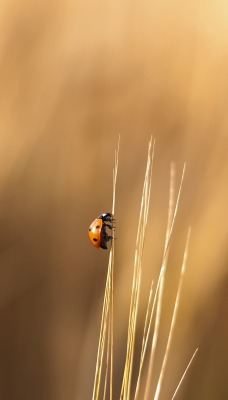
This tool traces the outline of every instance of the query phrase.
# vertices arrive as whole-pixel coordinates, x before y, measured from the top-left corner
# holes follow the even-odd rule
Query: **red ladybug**
[[[113,229],[113,225],[114,219],[112,214],[110,213],[104,213],[100,215],[92,222],[92,223],[89,228],[88,232],[89,238],[91,242],[94,246],[98,248],[100,247],[103,249],[108,249],[107,245],[108,241],[113,239],[112,235],[111,237],[106,231],[108,227],[111,231]]]

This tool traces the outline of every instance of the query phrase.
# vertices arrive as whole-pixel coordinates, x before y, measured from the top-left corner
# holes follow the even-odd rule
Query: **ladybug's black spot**
[[[97,239],[95,238],[92,239],[94,240],[92,241],[97,242]]]
[[[98,225],[97,224],[96,229],[100,228],[100,225]]]

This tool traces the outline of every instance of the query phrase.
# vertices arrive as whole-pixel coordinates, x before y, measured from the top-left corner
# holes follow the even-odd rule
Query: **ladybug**
[[[100,215],[93,221],[89,228],[88,233],[89,238],[91,242],[94,246],[98,248],[100,247],[103,249],[108,249],[107,245],[108,241],[113,239],[112,235],[111,237],[106,231],[108,227],[111,231],[113,229],[113,225],[114,219],[112,214],[107,212]]]

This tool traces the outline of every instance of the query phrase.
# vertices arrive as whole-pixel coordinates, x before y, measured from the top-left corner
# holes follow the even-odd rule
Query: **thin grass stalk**
[[[143,365],[147,346],[150,331],[151,327],[153,312],[153,307],[152,305],[152,310],[150,313],[150,308],[152,300],[153,288],[153,280],[152,283],[150,290],[147,308],[146,316],[145,320],[143,336],[141,352],[140,359],[139,373],[138,374],[135,392],[134,399],[135,400],[137,399],[139,392],[140,382],[142,370]]]
[[[110,355],[110,400],[112,399],[112,390],[113,368],[113,277],[114,255],[114,241],[113,239],[109,257],[109,259],[104,298],[103,304],[102,315],[98,348],[94,382],[92,400],[97,400],[99,399],[101,380],[101,376],[103,364],[103,360],[106,337],[107,332],[107,328],[108,322],[110,325],[110,344],[111,348]],[[118,168],[118,159],[120,138],[119,137],[117,150],[115,153],[115,162],[113,178],[113,193],[112,214],[114,214],[115,209],[116,187],[117,176]],[[104,392],[103,396],[105,397],[106,383],[105,384]],[[111,313],[111,318],[108,318],[110,311]],[[109,361],[109,355],[107,354],[107,358]],[[107,352],[110,350],[107,347]]]
[[[112,240],[112,256],[113,254],[111,261],[112,261],[111,272],[111,298],[110,319],[110,352],[111,356],[110,363],[110,400],[112,400],[113,396],[113,365],[114,343],[114,240]],[[120,141],[120,136],[119,136],[117,149],[115,152],[115,163],[113,171],[113,196],[112,213],[114,216],[115,212],[116,187],[118,168],[119,153]],[[112,237],[114,237],[114,227],[112,230]]]
[[[123,381],[121,392],[121,398],[126,399],[129,394],[129,380],[131,359],[133,350],[132,349],[133,340],[134,332],[135,319],[136,301],[138,289],[139,278],[138,265],[138,250],[139,244],[138,246],[139,236],[137,231],[137,245],[135,254],[134,269],[132,289],[131,304],[130,303],[129,322],[128,333],[127,346],[127,350],[125,366],[124,372]],[[141,204],[139,221],[138,232],[141,227],[142,209],[142,202]],[[144,180],[143,194],[145,189],[145,182]],[[143,197],[144,200],[144,194]]]
[[[151,188],[152,168],[152,161],[149,169],[148,167],[148,179],[145,180],[145,197],[143,213],[143,224],[145,220],[146,221],[145,225],[142,225],[142,229],[144,229],[144,234],[139,236],[140,241],[139,252],[139,274],[138,287],[137,306],[135,316],[135,328],[136,326],[136,320],[138,311],[139,297],[141,282],[142,260],[144,248],[145,237],[146,229],[148,214],[149,207],[150,193]],[[131,380],[133,364],[134,349],[135,335],[136,329],[134,329],[134,338],[133,347],[132,358],[130,374],[130,378]],[[130,379],[128,389],[129,387],[128,399],[130,396],[131,381]],[[153,152],[152,153],[152,160],[153,158]],[[154,151],[154,145],[153,147],[153,151]]]
[[[136,290],[132,293],[136,295],[135,296],[133,306],[133,313],[131,319],[132,324],[131,327],[131,335],[130,350],[129,355],[130,357],[127,370],[129,374],[128,376],[127,387],[127,398],[129,398],[130,392],[130,381],[129,377],[131,376],[132,370],[133,351],[136,320],[137,313],[138,307],[138,298],[141,279],[140,266],[140,259],[139,255],[141,251],[141,235],[139,235],[140,230],[143,219],[144,214],[143,213],[143,207],[141,207],[139,228],[137,234],[137,243],[138,245],[136,249],[136,255],[135,253],[136,259],[135,263],[136,267],[136,276],[135,285],[132,285],[136,287]],[[146,196],[145,194],[146,190],[146,185],[147,179],[145,179],[144,184],[142,201],[142,205],[144,205]],[[147,177],[147,173],[146,171],[146,175]]]
[[[102,312],[102,316],[99,341],[97,357],[95,375],[93,391],[92,399],[94,400],[98,400],[99,396],[101,379],[101,374],[103,363],[103,359],[105,343],[106,333],[108,320],[108,316],[110,300],[110,274],[111,270],[110,265],[110,260],[112,249],[111,250],[109,260],[109,264],[106,282],[105,292]]]
[[[114,291],[113,293],[114,287],[113,288],[114,282],[114,242],[113,240],[112,247],[113,253],[111,271],[111,295],[110,314],[110,356],[111,354],[110,363],[110,400],[112,400],[113,384],[113,363],[114,335],[114,298]]]
[[[151,324],[154,313],[155,306],[158,292],[159,292],[161,282],[163,282],[164,271],[161,268],[161,273],[160,273],[156,289],[152,308],[150,318],[146,335],[145,334],[145,328],[144,331],[143,340],[141,353],[139,373],[138,375],[135,394],[135,400],[137,399],[139,391],[139,387],[142,369],[149,337],[150,330],[151,328]],[[174,206],[174,202],[175,180],[175,166],[172,162],[170,172],[170,187],[169,196],[168,219],[166,233],[165,248],[165,250],[169,239],[169,230],[172,222],[172,218]],[[158,332],[158,325],[155,328],[155,332]],[[161,289],[160,294],[162,291]],[[157,322],[158,323],[158,319]]]
[[[183,373],[181,378],[173,395],[171,399],[172,400],[176,397],[176,393],[177,394],[182,383],[188,370],[192,363],[194,358],[195,358],[197,351],[198,353],[198,349],[197,347],[191,358],[186,368],[185,369],[184,373]]]
[[[167,343],[162,365],[160,373],[154,398],[154,400],[158,400],[160,394],[162,382],[164,377],[165,370],[167,363],[169,353],[173,335],[179,304],[181,291],[183,283],[183,279],[186,266],[189,245],[190,235],[190,230],[189,228],[188,232],[186,244],[184,254],[181,271],[179,283],[175,302],[173,314],[170,328]]]
[[[171,238],[175,221],[178,209],[181,192],[184,178],[186,166],[186,164],[184,164],[182,174],[177,197],[176,203],[173,214],[172,220],[170,225],[170,229],[168,231],[168,237],[166,240],[166,244],[163,256],[163,260],[165,259],[167,251],[168,251]]]
[[[174,205],[175,191],[176,171],[175,164],[176,163],[172,162],[170,168],[170,180],[169,197],[168,214],[167,225],[165,243],[165,249],[167,248],[169,240],[169,235],[172,224],[172,220],[174,215]],[[164,249],[164,253],[165,255],[165,251]],[[164,259],[164,254],[163,257]]]
[[[142,257],[143,253],[145,236],[145,232],[147,224],[148,213],[150,196],[152,168],[154,152],[154,141],[152,146],[152,138],[149,143],[147,163],[145,177],[144,181],[142,198],[140,210],[138,229],[137,233],[134,266],[131,300],[130,305],[128,329],[127,348],[125,364],[122,384],[120,398],[126,400],[130,399],[130,393],[133,361],[135,337],[139,298],[141,278]]]
[[[145,320],[143,336],[142,342],[142,346],[140,358],[140,364],[141,364],[143,360],[144,350],[146,346],[146,340],[148,331],[150,331],[151,317],[150,307],[152,302],[153,290],[154,281],[152,281],[150,290],[149,295],[147,308]]]
[[[153,335],[151,347],[149,364],[146,382],[146,385],[144,399],[147,400],[149,399],[151,382],[153,371],[155,354],[156,350],[159,331],[161,314],[163,294],[164,290],[165,273],[168,257],[169,246],[176,216],[178,208],[181,191],[184,177],[185,169],[185,163],[184,165],[180,184],[175,207],[174,206],[175,179],[175,167],[172,162],[170,172],[170,182],[169,201],[168,214],[166,234],[162,265],[161,268],[157,288],[155,295],[158,293],[158,299],[156,312],[154,333]]]
[[[110,356],[110,352],[111,330],[111,320],[108,325],[108,339],[107,348],[106,363],[105,374],[104,385],[103,396],[103,400],[105,400],[106,396],[107,387],[108,375],[110,360],[109,362]],[[111,318],[111,314],[109,312],[109,319]]]

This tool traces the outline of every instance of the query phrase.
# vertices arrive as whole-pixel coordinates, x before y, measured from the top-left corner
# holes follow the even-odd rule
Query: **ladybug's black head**
[[[101,219],[104,221],[111,221],[113,219],[113,215],[109,212],[105,213],[104,213],[100,215],[96,218]]]

